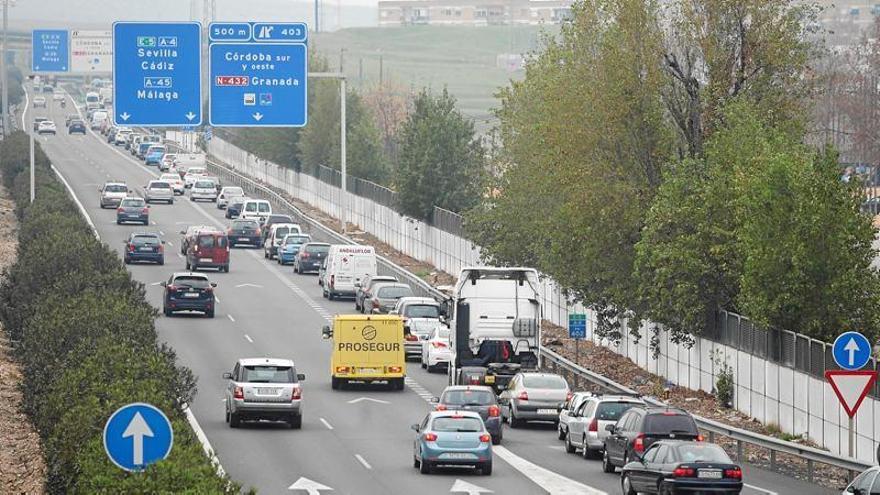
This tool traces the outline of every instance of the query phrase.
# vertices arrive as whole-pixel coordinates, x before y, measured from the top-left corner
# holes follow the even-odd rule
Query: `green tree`
[[[473,123],[462,115],[455,107],[455,98],[445,89],[439,94],[433,94],[427,89],[423,89],[414,99],[412,112],[402,126],[397,179],[399,206],[402,213],[419,219],[430,220],[434,206],[457,212],[470,208],[476,204],[481,196],[485,163],[483,147],[475,132]]]

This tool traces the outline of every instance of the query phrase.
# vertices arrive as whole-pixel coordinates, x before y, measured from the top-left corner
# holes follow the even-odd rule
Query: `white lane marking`
[[[173,247],[173,242],[169,241],[166,241],[166,244],[169,246]],[[164,236],[165,235],[160,232],[161,233],[159,234]]]
[[[192,412],[188,405],[184,405],[184,411],[191,427],[194,431],[198,439],[202,445],[205,452],[210,458],[212,465],[214,465],[219,476],[225,476],[225,472],[211,445],[209,440],[200,426],[195,416]]]
[[[254,342],[252,338],[248,335],[246,334],[244,335],[247,340],[251,343],[253,343]]]
[[[359,454],[355,454],[355,457],[366,469],[371,470],[372,468],[370,464]]]
[[[334,429],[332,425],[326,420],[323,418],[319,418],[320,422],[322,422],[328,430],[332,430]]]
[[[163,231],[161,230],[159,230],[159,234],[162,236],[164,236],[165,235]]]
[[[743,483],[743,486],[747,487],[760,492],[765,493],[769,495],[778,495],[778,493],[773,491],[769,490],[753,485],[747,483]]]
[[[218,305],[220,302],[220,301],[219,297],[215,294],[215,301]]]
[[[230,314],[227,314],[228,319],[233,322],[235,322],[235,321],[234,317]]]
[[[493,453],[509,464],[515,469],[535,483],[553,495],[607,495],[607,492],[602,491],[565,477],[517,456],[503,446],[492,446]]]
[[[176,255],[181,259],[184,259],[184,257],[181,253],[177,252],[176,251]]]

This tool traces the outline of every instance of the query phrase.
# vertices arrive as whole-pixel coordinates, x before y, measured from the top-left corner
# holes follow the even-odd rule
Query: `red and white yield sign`
[[[876,381],[878,376],[877,371],[866,370],[852,371],[841,370],[837,371],[826,371],[825,376],[838,398],[844,409],[850,418],[854,417],[864,399],[869,392]]]

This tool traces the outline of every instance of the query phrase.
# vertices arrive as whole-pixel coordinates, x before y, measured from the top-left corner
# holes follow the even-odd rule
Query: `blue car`
[[[160,145],[154,145],[150,146],[144,156],[145,165],[160,165],[165,154],[166,150],[164,146]]]
[[[131,234],[127,240],[123,241],[125,244],[125,250],[123,254],[125,264],[142,261],[156,263],[160,265],[164,265],[164,241],[155,233],[142,232]]]
[[[429,474],[438,466],[470,466],[480,470],[483,475],[490,475],[492,471],[492,437],[485,427],[479,413],[467,411],[431,411],[421,423],[412,425],[412,429],[416,431],[417,435],[414,441],[413,456],[414,467],[419,468],[422,474]]]
[[[278,253],[277,260],[280,265],[293,264],[301,247],[301,246],[311,241],[311,236],[307,234],[289,234],[284,237],[281,244],[278,248]]]

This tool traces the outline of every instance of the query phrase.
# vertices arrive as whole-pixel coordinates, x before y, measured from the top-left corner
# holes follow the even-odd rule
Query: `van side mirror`
[[[325,325],[322,329],[322,338],[326,340],[331,338],[333,333],[329,325]]]
[[[165,287],[167,286],[167,281],[162,281],[160,284],[160,286]]]
[[[210,283],[210,285],[212,288],[216,288],[217,287],[217,283]]]
[[[186,231],[184,230],[182,230],[178,232],[182,235],[185,235],[186,233]]]
[[[411,429],[417,432],[421,431],[420,430],[420,425],[418,424],[413,424],[412,426],[411,424]]]
[[[232,379],[232,373],[230,372],[225,372],[222,374],[222,378],[225,379]]]
[[[299,374],[297,374],[297,380],[299,381],[303,381],[306,379],[306,375],[301,373]]]

